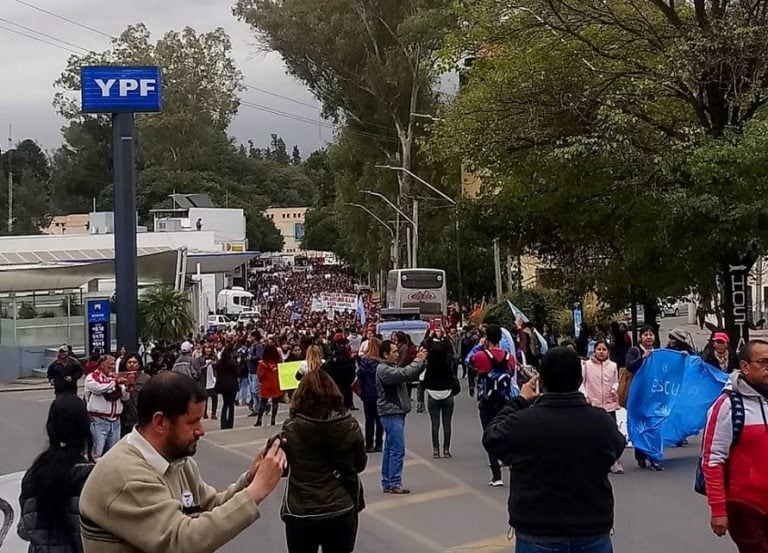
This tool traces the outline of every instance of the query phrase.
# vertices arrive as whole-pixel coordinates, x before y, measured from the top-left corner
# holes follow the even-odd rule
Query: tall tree
[[[768,17],[763,0],[674,2],[670,0],[585,0],[571,3],[546,0],[518,0],[511,5],[493,0],[469,0],[456,5],[464,30],[454,34],[456,52],[475,51],[477,58],[466,85],[443,126],[442,146],[484,172],[489,194],[499,189],[500,221],[517,220],[507,231],[510,241],[526,242],[538,253],[572,262],[579,259],[609,287],[615,287],[617,277],[647,290],[649,294],[679,291],[692,283],[710,289],[716,273],[726,283],[730,281],[729,266],[751,265],[757,252],[768,246],[768,228],[754,210],[755,201],[765,196],[766,184],[749,173],[749,155],[764,156],[753,147],[762,141],[764,105],[768,99]],[[731,296],[726,294],[726,321],[735,343],[740,339]]]
[[[235,15],[250,25],[268,49],[280,52],[291,74],[304,82],[323,104],[325,115],[337,120],[344,118],[351,130],[369,137],[379,145],[378,158],[408,169],[414,168],[414,148],[417,135],[417,114],[434,111],[435,103],[434,83],[439,71],[437,54],[442,45],[443,31],[454,24],[446,0],[330,0],[322,2],[307,2],[303,0],[238,0],[234,10]],[[400,187],[397,197],[402,204],[404,195],[410,194],[410,176],[399,172]]]

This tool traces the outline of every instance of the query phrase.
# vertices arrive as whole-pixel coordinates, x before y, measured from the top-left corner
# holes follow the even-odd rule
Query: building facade
[[[304,236],[305,222],[305,217],[308,207],[282,207],[278,208],[270,208],[264,211],[264,216],[275,224],[282,237],[284,242],[282,252],[289,254],[304,253],[301,247],[301,242]]]

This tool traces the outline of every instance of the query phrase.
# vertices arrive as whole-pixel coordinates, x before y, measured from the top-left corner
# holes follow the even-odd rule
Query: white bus
[[[411,308],[420,308],[420,319],[427,320],[447,316],[447,292],[445,278],[445,271],[437,269],[420,268],[402,269],[389,270],[386,289],[387,295],[387,307],[396,309]]]

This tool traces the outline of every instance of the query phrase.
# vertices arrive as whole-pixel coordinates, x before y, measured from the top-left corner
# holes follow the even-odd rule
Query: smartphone
[[[279,440],[280,442],[281,447],[282,445],[283,436],[282,433],[277,433],[268,439],[266,445],[266,451],[270,450],[275,440]]]

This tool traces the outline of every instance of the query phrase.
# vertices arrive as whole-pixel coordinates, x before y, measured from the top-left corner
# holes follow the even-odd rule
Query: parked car
[[[260,311],[242,311],[238,316],[233,326],[236,326],[240,324],[246,325],[252,320],[257,321],[260,317]]]
[[[230,328],[232,325],[232,320],[225,315],[216,314],[212,314],[208,316],[207,327],[210,329],[214,329],[216,332]]]
[[[666,316],[678,317],[688,314],[689,304],[686,298],[667,297],[664,301],[661,302],[661,315]]]

